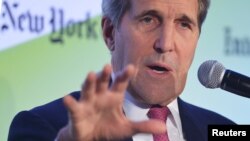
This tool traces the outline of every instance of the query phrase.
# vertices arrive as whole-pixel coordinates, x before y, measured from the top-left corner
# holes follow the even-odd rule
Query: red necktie
[[[153,119],[157,119],[162,121],[166,123],[167,116],[169,113],[169,109],[166,107],[156,106],[152,106],[154,107],[151,107],[147,114],[149,118]],[[161,134],[153,134],[153,137],[154,141],[169,141],[167,133],[168,132]]]

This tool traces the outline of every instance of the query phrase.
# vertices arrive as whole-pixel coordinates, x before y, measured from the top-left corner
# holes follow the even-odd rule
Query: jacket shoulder
[[[39,106],[32,109],[28,111],[22,111],[17,114],[12,121],[11,125],[9,130],[8,141],[27,141],[31,140],[42,141],[46,140],[50,141],[54,140],[56,136],[58,131],[64,126],[67,124],[68,119],[67,115],[67,111],[64,106],[63,103],[62,98],[60,98],[44,105]],[[78,100],[80,96],[80,92],[74,92],[69,94]]]
[[[179,98],[178,97],[178,101],[179,111],[181,119],[182,127],[185,139],[188,141],[207,141],[208,131],[208,126],[211,125],[230,125],[228,124],[234,125],[235,123],[229,119],[219,114],[209,110],[199,107],[183,101]]]
[[[179,113],[184,113],[183,117],[184,116],[188,116],[194,120],[196,120],[203,123],[208,124],[234,124],[236,123],[226,117],[220,114],[210,110],[203,108],[197,106],[186,102],[180,99],[179,99],[178,103],[181,111],[183,111]]]

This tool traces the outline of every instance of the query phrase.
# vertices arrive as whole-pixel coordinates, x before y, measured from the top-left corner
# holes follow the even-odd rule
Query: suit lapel
[[[197,113],[192,109],[195,107],[193,107],[189,104],[183,101],[179,98],[178,99],[178,103],[180,116],[182,124],[183,131],[184,137],[186,140],[187,141],[205,141],[207,140],[207,136],[205,132],[202,132],[202,128],[200,126],[200,122],[198,118],[195,118]]]

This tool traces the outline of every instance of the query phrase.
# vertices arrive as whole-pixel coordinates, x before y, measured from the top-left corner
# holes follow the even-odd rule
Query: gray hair
[[[130,0],[102,0],[102,8],[103,16],[108,17],[115,26],[118,27],[120,23],[121,19],[126,11],[129,10],[129,9],[131,5]],[[210,4],[210,0],[198,0],[199,6],[198,22],[200,31],[201,31],[201,27],[206,17],[208,9]]]

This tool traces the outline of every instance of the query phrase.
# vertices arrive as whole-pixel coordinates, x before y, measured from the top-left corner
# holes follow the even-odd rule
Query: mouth
[[[153,72],[157,74],[164,74],[172,70],[171,69],[171,68],[164,64],[153,64],[146,66]]]

